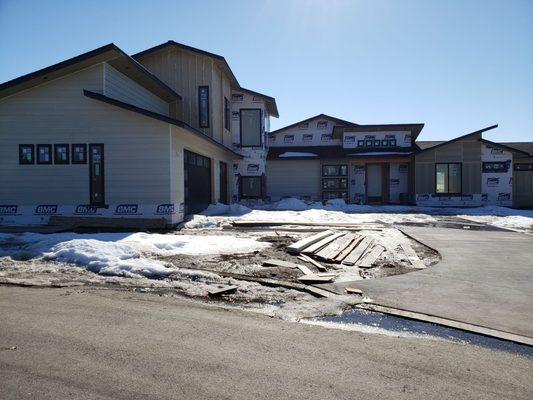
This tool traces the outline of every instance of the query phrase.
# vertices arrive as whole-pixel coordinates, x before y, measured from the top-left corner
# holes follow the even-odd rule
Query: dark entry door
[[[186,150],[184,152],[184,180],[185,214],[192,214],[203,210],[211,203],[211,159]]]
[[[228,177],[227,164],[223,162],[220,162],[220,200],[221,203],[228,204]]]
[[[90,175],[90,205],[104,206],[105,202],[105,195],[104,190],[105,186],[104,177],[104,144],[89,144],[89,153]]]

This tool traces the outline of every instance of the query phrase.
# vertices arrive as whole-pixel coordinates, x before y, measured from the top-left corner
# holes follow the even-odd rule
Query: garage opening
[[[211,160],[204,156],[185,150],[184,153],[184,183],[185,213],[186,215],[199,212],[206,208],[211,203]]]

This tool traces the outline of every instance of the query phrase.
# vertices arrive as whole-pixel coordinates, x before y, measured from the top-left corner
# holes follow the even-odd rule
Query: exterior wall
[[[516,207],[522,207],[533,208],[533,171],[513,171],[513,205]],[[524,157],[515,159],[515,163],[533,163],[533,157]]]
[[[430,206],[478,206],[482,204],[481,171],[481,150],[480,135],[473,135],[461,140],[450,143],[433,150],[429,150],[415,156],[415,183],[416,201],[417,205]],[[436,195],[435,182],[435,163],[441,163],[451,162],[457,162],[462,163],[462,195],[456,196],[450,196]]]
[[[234,195],[231,198],[233,202],[239,201],[239,180],[241,176],[264,176],[266,172],[266,159],[268,148],[266,130],[266,126],[268,125],[269,117],[265,104],[263,100],[248,93],[233,90],[231,98],[231,123],[232,147],[237,153],[242,154],[244,158],[233,163],[233,173],[234,177],[233,182],[234,186],[233,191]],[[261,146],[247,147],[241,147],[240,126],[240,109],[245,109],[248,108],[257,108],[261,110],[262,117],[261,120]]]
[[[481,150],[482,154],[482,162],[491,162],[498,161],[505,162],[507,167],[506,171],[486,173],[482,171],[482,201],[487,204],[494,204],[504,206],[511,206],[513,203],[512,199],[513,191],[513,154],[498,147],[494,147],[487,144],[482,144]]]
[[[169,114],[169,104],[157,96],[138,84],[115,69],[105,62],[103,65],[103,94],[114,99],[129,103],[148,110],[168,116]]]
[[[49,82],[0,100],[0,222],[8,224],[17,223],[46,223],[50,215],[76,215],[142,217],[164,216],[169,220],[176,218],[169,207],[159,207],[170,204],[169,133],[168,124],[88,98],[83,95],[83,88],[100,93],[103,88],[103,65],[100,64]],[[104,143],[105,199],[108,208],[89,207],[89,164],[47,165],[19,165],[18,144],[55,144],[60,143]]]
[[[409,191],[408,186],[409,168],[407,163],[389,163],[389,203],[399,204],[404,196],[407,200]]]
[[[223,136],[228,134],[223,128],[224,94],[229,95],[229,78],[218,68],[210,57],[186,50],[173,47],[167,47],[139,58],[138,61],[170,87],[182,96],[182,101],[170,115],[183,121],[218,141],[223,143]],[[198,86],[209,86],[210,124],[209,128],[199,128],[198,97]]]
[[[346,132],[346,130],[343,134],[343,148],[358,148],[362,147],[365,148],[365,146],[359,146],[357,141],[364,140],[396,140],[396,147],[402,147],[406,148],[411,147],[411,131],[400,131],[366,132]],[[382,149],[386,152],[386,147]],[[375,150],[379,151],[378,149]]]
[[[366,197],[366,180],[365,182],[366,171],[365,162],[352,162],[349,167],[349,180],[350,202],[357,204],[364,204]]]
[[[202,155],[211,159],[211,191],[212,195],[211,202],[215,203],[220,201],[220,174],[219,165],[220,161],[227,163],[228,167],[228,198],[231,199],[234,194],[234,184],[232,184],[232,175],[230,169],[233,162],[233,158],[226,151],[182,128],[170,126],[170,136],[167,135],[169,142],[168,151],[170,152],[171,162],[169,167],[172,178],[170,187],[171,195],[171,203],[177,205],[178,213],[183,213],[185,200],[184,193],[184,150],[188,150],[195,153]],[[210,183],[206,182],[206,185]]]
[[[299,197],[308,200],[321,200],[321,164],[319,160],[295,160],[281,161],[276,160],[267,162],[267,194],[273,202],[285,197]]]
[[[318,118],[282,132],[270,134],[268,137],[269,147],[300,146],[342,146],[342,140],[332,138],[333,129],[335,122],[331,120]]]

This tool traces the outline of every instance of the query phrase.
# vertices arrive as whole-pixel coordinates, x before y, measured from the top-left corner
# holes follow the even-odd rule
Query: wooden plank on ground
[[[336,228],[351,228],[355,230],[381,230],[387,226],[382,223],[343,223],[323,221],[324,222],[305,222],[275,221],[265,221],[235,220],[231,224],[236,227],[253,227],[276,226],[290,225],[297,226],[329,227]]]
[[[357,294],[361,295],[363,294],[362,290],[355,288],[350,287],[346,287],[345,289],[346,293],[351,294]]]
[[[401,247],[407,256],[410,262],[413,266],[414,267],[418,269],[425,269],[426,265],[422,262],[412,247],[409,243],[403,242],[405,243],[401,243]]]
[[[355,264],[373,242],[373,239],[369,237],[365,237],[355,248],[342,262],[343,265],[348,265],[350,266]]]
[[[298,253],[312,245],[334,234],[334,231],[327,230],[303,239],[287,247],[287,251],[290,253]]]
[[[373,264],[382,253],[385,249],[384,247],[380,245],[375,245],[371,250],[371,251],[366,254],[357,264],[360,268],[371,268]]]
[[[273,266],[289,268],[294,269],[299,267],[299,265],[298,264],[282,260],[273,259],[263,260],[262,264],[266,266]]]
[[[308,262],[312,264],[316,267],[321,271],[327,271],[327,268],[315,260],[308,256],[304,254],[301,254],[298,258],[304,261]]]
[[[314,272],[307,267],[308,266],[298,264],[298,269],[303,273],[307,275],[312,275],[313,273]]]
[[[234,285],[230,285],[232,286],[227,286],[219,289],[209,290],[207,294],[211,297],[215,297],[220,296],[224,294],[230,294],[235,292],[238,288],[238,286]]]
[[[356,234],[356,236],[352,242],[343,250],[335,257],[335,261],[340,262],[342,262],[364,238],[363,236],[357,236]]]
[[[336,253],[337,253],[340,246],[343,245],[346,240],[346,238],[344,237],[340,237],[330,243],[315,253],[314,256],[318,258],[326,261],[331,259],[330,255],[335,252]]]
[[[334,277],[335,276],[320,276],[317,274],[312,274],[308,275],[304,275],[300,277],[298,277],[298,280],[304,283],[327,283],[333,281]]]
[[[328,259],[333,260],[345,249],[356,239],[357,235],[353,234],[350,234],[343,238],[339,244],[339,245],[336,250],[332,251],[328,256]]]
[[[319,241],[308,247],[303,250],[302,251],[303,254],[312,254],[319,250],[333,241],[342,236],[346,234],[344,233],[336,233],[334,234],[329,236]]]

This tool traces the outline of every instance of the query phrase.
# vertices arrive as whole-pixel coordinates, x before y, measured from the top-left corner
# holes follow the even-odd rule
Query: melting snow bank
[[[150,257],[156,256],[189,255],[210,255],[234,253],[246,253],[268,247],[269,243],[259,242],[252,238],[243,238],[232,236],[205,236],[137,233],[115,233],[81,234],[70,233],[50,234],[22,233],[24,234],[0,234],[0,257],[8,257],[19,260],[40,259],[70,263],[97,273],[107,275],[128,276],[163,277],[176,272],[176,268],[169,268],[167,263]]]
[[[395,223],[413,222],[418,223],[433,223],[443,216],[453,216],[512,230],[531,232],[533,228],[533,210],[520,210],[497,206],[489,206],[472,208],[432,207],[390,205],[380,206],[346,204],[342,199],[330,200],[325,204],[318,202],[307,202],[294,198],[286,198],[277,202],[264,204],[256,204],[251,208],[238,204],[229,205],[218,204],[210,206],[200,214],[194,216],[192,220],[186,223],[185,227],[191,229],[217,228],[236,219],[247,221],[255,220],[293,223],[304,222],[333,222],[370,223],[374,222]]]

